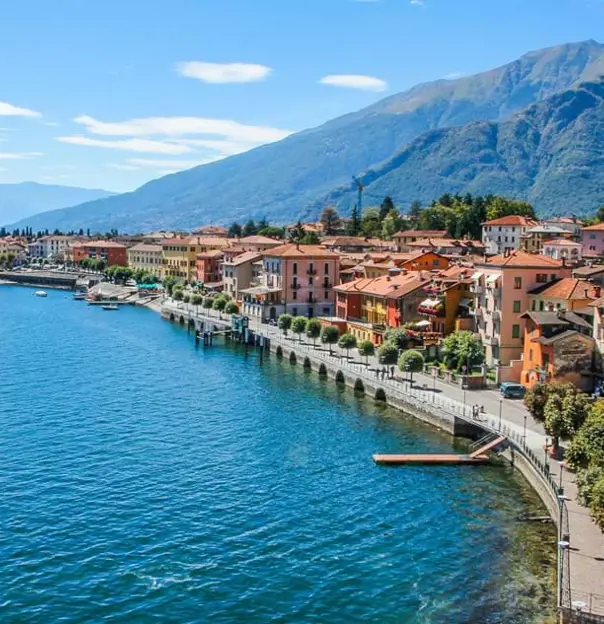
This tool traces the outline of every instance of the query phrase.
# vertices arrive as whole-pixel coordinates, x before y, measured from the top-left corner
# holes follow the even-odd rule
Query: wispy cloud
[[[258,64],[236,63],[226,63],[222,64],[197,61],[180,62],[176,66],[176,71],[181,75],[188,78],[197,79],[207,83],[216,84],[241,83],[248,83],[262,81],[266,79],[272,71],[272,68]]]
[[[6,102],[0,102],[0,116],[17,116],[35,118],[39,118],[43,116],[40,112],[24,108],[17,107]]]
[[[425,0],[410,0],[410,4],[415,6],[419,6],[421,7],[425,6]]]
[[[132,165],[116,163],[107,163],[106,166],[115,169],[125,171],[138,171],[142,168],[137,166]]]
[[[22,160],[39,157],[45,155],[41,152],[34,152],[14,153],[0,152],[0,160]]]
[[[190,147],[171,143],[140,138],[134,138],[119,140],[104,140],[78,135],[74,136],[68,136],[56,137],[57,141],[70,144],[84,146],[147,153],[170,154],[178,155],[186,153],[190,153],[194,151]]]
[[[319,82],[325,85],[338,87],[358,89],[367,91],[382,92],[388,89],[388,85],[386,81],[375,77],[363,75],[329,75],[322,78]]]

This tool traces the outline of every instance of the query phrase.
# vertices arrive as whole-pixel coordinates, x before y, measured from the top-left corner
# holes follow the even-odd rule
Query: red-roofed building
[[[438,238],[442,239],[447,237],[447,230],[407,230],[398,232],[393,236],[393,240],[396,245],[396,250],[403,253],[411,251],[409,244],[420,241],[424,241],[430,238]]]
[[[206,284],[214,284],[222,280],[221,267],[223,256],[223,250],[216,249],[197,254],[196,261],[196,271],[197,281]]]
[[[79,263],[83,259],[88,258],[97,260],[101,259],[105,261],[107,266],[119,265],[123,266],[127,266],[127,247],[125,245],[111,241],[101,240],[96,241],[78,242],[73,245],[73,259],[75,263]]]
[[[509,215],[482,223],[482,240],[487,254],[492,255],[506,253],[519,249],[521,244],[521,237],[529,229],[538,225],[536,221],[527,217],[519,215]]]

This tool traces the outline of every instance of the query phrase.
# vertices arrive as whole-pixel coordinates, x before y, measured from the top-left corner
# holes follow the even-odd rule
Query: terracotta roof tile
[[[410,273],[393,276],[382,276],[375,278],[363,278],[344,284],[339,285],[333,289],[339,292],[359,293],[389,298],[400,298],[420,288],[422,288],[430,282],[429,274],[422,272],[410,272]]]
[[[267,257],[317,258],[339,258],[339,254],[325,249],[325,248],[319,245],[299,245],[292,243],[287,243],[266,251],[263,253]]]
[[[537,221],[520,215],[510,215],[487,221],[482,223],[483,226],[513,226],[532,227],[538,225]]]
[[[525,267],[530,268],[553,267],[564,267],[563,262],[554,259],[547,256],[532,254],[519,250],[511,252],[508,256],[502,255],[494,256],[488,259],[486,264],[498,267]]]
[[[570,300],[595,299],[596,295],[595,293],[600,291],[596,285],[583,279],[573,278],[563,278],[540,286],[529,292],[529,294],[538,295],[545,297],[557,298],[561,299]],[[587,297],[585,292],[587,289]]]

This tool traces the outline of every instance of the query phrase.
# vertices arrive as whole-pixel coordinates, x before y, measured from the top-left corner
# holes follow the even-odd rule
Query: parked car
[[[526,389],[522,385],[515,383],[509,382],[505,382],[500,385],[500,391],[504,398],[516,398],[521,399],[525,397]]]

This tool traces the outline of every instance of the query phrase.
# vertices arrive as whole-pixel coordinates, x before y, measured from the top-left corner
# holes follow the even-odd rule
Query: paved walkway
[[[416,397],[426,404],[432,402],[458,413],[470,414],[472,404],[483,406],[489,420],[495,428],[499,428],[499,422],[518,438],[526,436],[526,444],[540,461],[549,463],[551,476],[559,483],[562,479],[569,515],[570,541],[571,601],[582,602],[586,605],[585,611],[604,615],[604,535],[591,519],[588,510],[577,502],[577,491],[574,474],[563,470],[558,462],[546,458],[545,450],[546,438],[542,425],[534,420],[521,401],[506,399],[500,400],[500,394],[493,390],[463,390],[457,386],[442,382],[422,373],[413,374],[413,389],[397,374],[393,380],[379,378],[379,382],[387,388]],[[296,352],[305,352],[340,366],[376,382],[375,369],[382,368],[376,357],[369,357],[369,368],[355,350],[351,350],[351,359],[346,359],[346,352],[334,345],[332,357],[324,346],[320,350],[304,339],[300,344],[298,337],[290,333],[286,339],[276,327],[259,323],[250,318],[250,329],[295,348]],[[180,311],[194,310],[192,306],[181,304]],[[218,320],[218,313],[210,311],[209,317]],[[199,316],[208,316],[208,311],[204,310]],[[227,316],[223,314],[222,319],[227,320]]]

